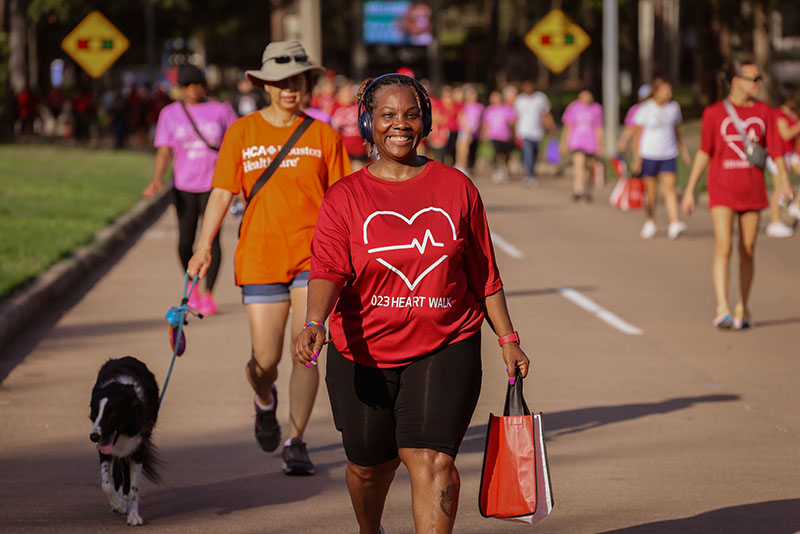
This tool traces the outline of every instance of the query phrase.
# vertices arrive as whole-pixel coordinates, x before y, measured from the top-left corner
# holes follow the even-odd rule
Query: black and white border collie
[[[159,461],[155,447],[151,442],[151,436],[157,417],[159,405],[159,390],[154,376],[142,362],[130,356],[117,359],[110,359],[100,369],[92,393],[90,405],[90,418],[93,423],[90,434],[90,440],[97,444],[100,460],[101,488],[107,496],[114,512],[127,514],[127,524],[133,526],[142,525],[143,521],[138,512],[139,503],[138,490],[142,472],[150,481],[157,482],[161,479],[156,471]]]

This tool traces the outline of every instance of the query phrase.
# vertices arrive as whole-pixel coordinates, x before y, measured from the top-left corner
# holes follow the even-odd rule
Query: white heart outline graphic
[[[365,245],[369,244],[368,235],[368,227],[371,220],[380,215],[388,215],[397,217],[404,221],[410,227],[420,215],[429,212],[437,212],[444,215],[450,225],[452,232],[453,241],[457,240],[457,235],[454,223],[448,213],[440,208],[431,206],[419,210],[410,218],[393,211],[375,211],[367,217],[363,226],[363,236]],[[444,243],[436,242],[429,227],[424,234],[423,243],[419,242],[416,237],[412,239],[411,243],[372,248],[367,251],[371,254],[391,250],[402,250],[416,248],[421,256],[429,246],[436,247],[444,247]],[[445,254],[423,271],[412,283],[404,272],[382,258],[376,258],[377,261],[399,276],[411,291],[434,269],[449,256]]]
[[[742,137],[738,132],[730,117],[726,117],[721,123],[720,128],[720,133],[723,140],[739,157],[743,161],[748,161],[743,149],[744,145],[744,141]],[[758,144],[761,138],[753,129],[748,129],[748,126],[755,125],[760,126],[762,134],[766,131],[766,127],[763,121],[760,117],[750,117],[743,121],[745,132],[751,142]],[[728,126],[733,126],[735,133],[731,134],[727,133]],[[742,147],[741,149],[737,143],[741,143]]]

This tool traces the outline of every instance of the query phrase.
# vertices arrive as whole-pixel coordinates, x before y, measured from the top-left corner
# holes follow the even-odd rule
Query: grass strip
[[[92,242],[96,232],[107,226],[137,203],[144,188],[152,176],[153,155],[145,152],[94,150],[36,145],[0,145],[0,299],[4,298],[61,259],[69,256],[75,248]]]

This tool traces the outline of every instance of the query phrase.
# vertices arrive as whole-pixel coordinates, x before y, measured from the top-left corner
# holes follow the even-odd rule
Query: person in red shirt
[[[708,166],[707,190],[715,237],[715,248],[713,264],[713,280],[717,303],[717,315],[713,322],[714,327],[743,329],[750,326],[750,314],[747,304],[753,277],[754,258],[753,254],[760,221],[760,211],[769,206],[762,168],[752,165],[746,154],[746,145],[752,143],[766,148],[777,165],[778,173],[775,178],[776,188],[789,199],[793,194],[787,177],[783,154],[783,146],[778,135],[772,111],[768,105],[756,100],[762,78],[757,65],[751,60],[736,62],[729,71],[730,91],[727,99],[733,111],[727,110],[725,101],[715,103],[705,108],[702,119],[701,147],[695,158],[681,206],[688,215],[695,209],[694,190],[703,171]],[[739,222],[740,294],[733,317],[727,301],[728,275],[734,218]],[[738,132],[739,128],[745,130],[748,144]]]
[[[795,149],[800,135],[800,115],[798,115],[797,99],[798,87],[794,84],[785,84],[780,88],[781,104],[774,111],[777,130],[784,147],[784,160],[788,173],[800,173],[800,156]],[[793,230],[781,220],[782,211],[781,200],[779,196],[780,191],[775,188],[770,206],[770,222],[766,229],[766,233],[769,237],[780,238],[787,238],[793,236]],[[787,211],[793,217],[800,219],[799,198],[789,205]],[[777,167],[771,157],[767,162],[767,167],[774,176],[777,172]]]
[[[359,92],[361,135],[378,150],[378,160],[334,184],[325,195],[314,235],[306,323],[296,340],[295,359],[301,363],[316,361],[326,340],[325,322],[329,316],[332,345],[328,347],[326,380],[336,426],[341,432],[347,459],[346,480],[361,533],[381,533],[380,520],[389,487],[400,462],[408,468],[412,485],[412,507],[415,524],[443,533],[452,532],[461,484],[454,460],[479,397],[481,378],[480,329],[485,316],[499,337],[504,364],[511,382],[517,369],[525,377],[529,365],[508,313],[482,201],[476,187],[461,171],[417,155],[418,144],[430,130],[431,114],[428,95],[417,81],[397,73],[364,81]]]

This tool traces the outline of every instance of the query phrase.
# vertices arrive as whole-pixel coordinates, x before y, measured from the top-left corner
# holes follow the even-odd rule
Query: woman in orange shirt
[[[252,356],[246,366],[246,374],[255,394],[255,436],[263,451],[273,452],[281,442],[280,426],[276,418],[277,394],[275,383],[283,345],[283,337],[290,310],[292,336],[297,336],[303,326],[306,310],[307,285],[310,266],[310,245],[322,199],[329,186],[352,171],[340,136],[329,125],[315,120],[299,138],[267,182],[253,195],[253,187],[305,117],[301,105],[311,87],[311,73],[325,69],[310,63],[303,47],[296,41],[271,42],[263,52],[261,69],[246,72],[251,83],[264,87],[271,105],[236,120],[227,132],[220,150],[198,248],[188,267],[189,275],[205,276],[211,261],[210,249],[233,197],[243,190],[250,201],[243,216],[234,261],[236,284],[241,286],[251,332]],[[314,474],[302,437],[312,409],[319,381],[317,367],[293,362],[290,382],[290,430],[282,454],[285,474]]]

